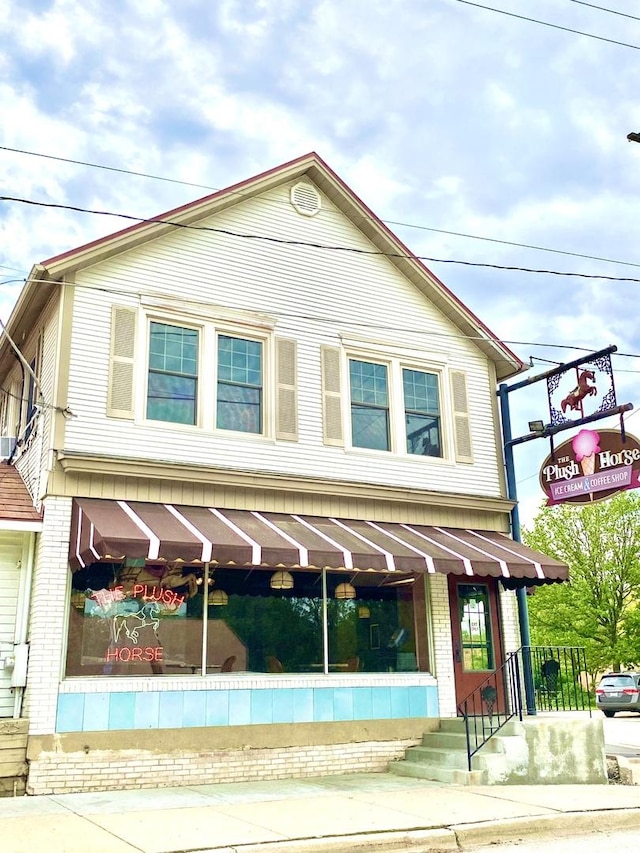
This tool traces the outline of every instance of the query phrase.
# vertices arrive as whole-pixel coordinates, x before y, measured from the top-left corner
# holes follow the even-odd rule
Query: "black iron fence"
[[[535,699],[536,711],[552,711],[591,710],[591,696],[589,690],[585,650],[580,647],[538,646],[523,647],[520,652],[523,656],[529,654]]]

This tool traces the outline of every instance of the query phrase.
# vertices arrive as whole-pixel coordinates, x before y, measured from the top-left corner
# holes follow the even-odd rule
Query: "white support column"
[[[23,714],[30,719],[30,734],[50,734],[55,732],[58,691],[62,673],[67,621],[67,592],[69,576],[68,557],[71,517],[71,497],[50,497],[45,500],[43,529],[38,542],[34,569],[29,630],[29,665],[27,686],[24,699]]]

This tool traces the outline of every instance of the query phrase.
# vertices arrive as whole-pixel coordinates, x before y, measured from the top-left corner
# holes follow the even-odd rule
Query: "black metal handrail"
[[[468,770],[472,770],[472,758],[507,722],[516,716],[523,721],[523,695],[524,679],[531,679],[535,700],[535,711],[555,711],[588,710],[591,716],[590,695],[586,686],[587,669],[585,648],[577,647],[545,646],[525,646],[507,656],[502,666],[486,677],[457,707],[458,715],[464,717],[467,746]]]
[[[522,721],[523,711],[520,655],[519,651],[508,655],[504,663],[492,673],[458,705],[458,715],[464,717],[467,747],[468,769],[472,770],[472,758],[507,722],[517,715]]]

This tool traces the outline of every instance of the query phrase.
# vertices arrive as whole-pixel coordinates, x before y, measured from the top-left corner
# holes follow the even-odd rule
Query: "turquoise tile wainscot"
[[[297,687],[236,687],[189,690],[153,690],[154,685],[147,685],[145,690],[79,692],[76,684],[73,691],[58,695],[56,731],[61,733],[87,731],[132,730],[200,727],[204,726],[217,727],[279,723],[295,723],[433,717],[438,716],[438,697],[437,684],[422,685],[305,686]]]

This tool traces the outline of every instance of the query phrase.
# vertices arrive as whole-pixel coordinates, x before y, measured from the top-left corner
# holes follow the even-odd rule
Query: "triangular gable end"
[[[174,229],[176,225],[193,225],[243,200],[254,197],[283,184],[305,177],[312,181],[331,201],[403,275],[494,363],[497,379],[502,380],[520,372],[524,367],[522,361],[507,347],[442,283],[357,196],[314,151],[278,167],[155,217],[51,258],[34,267],[8,322],[7,329],[11,335],[33,322],[35,312],[41,308],[56,286],[54,282],[73,275],[78,270],[157,238]]]

